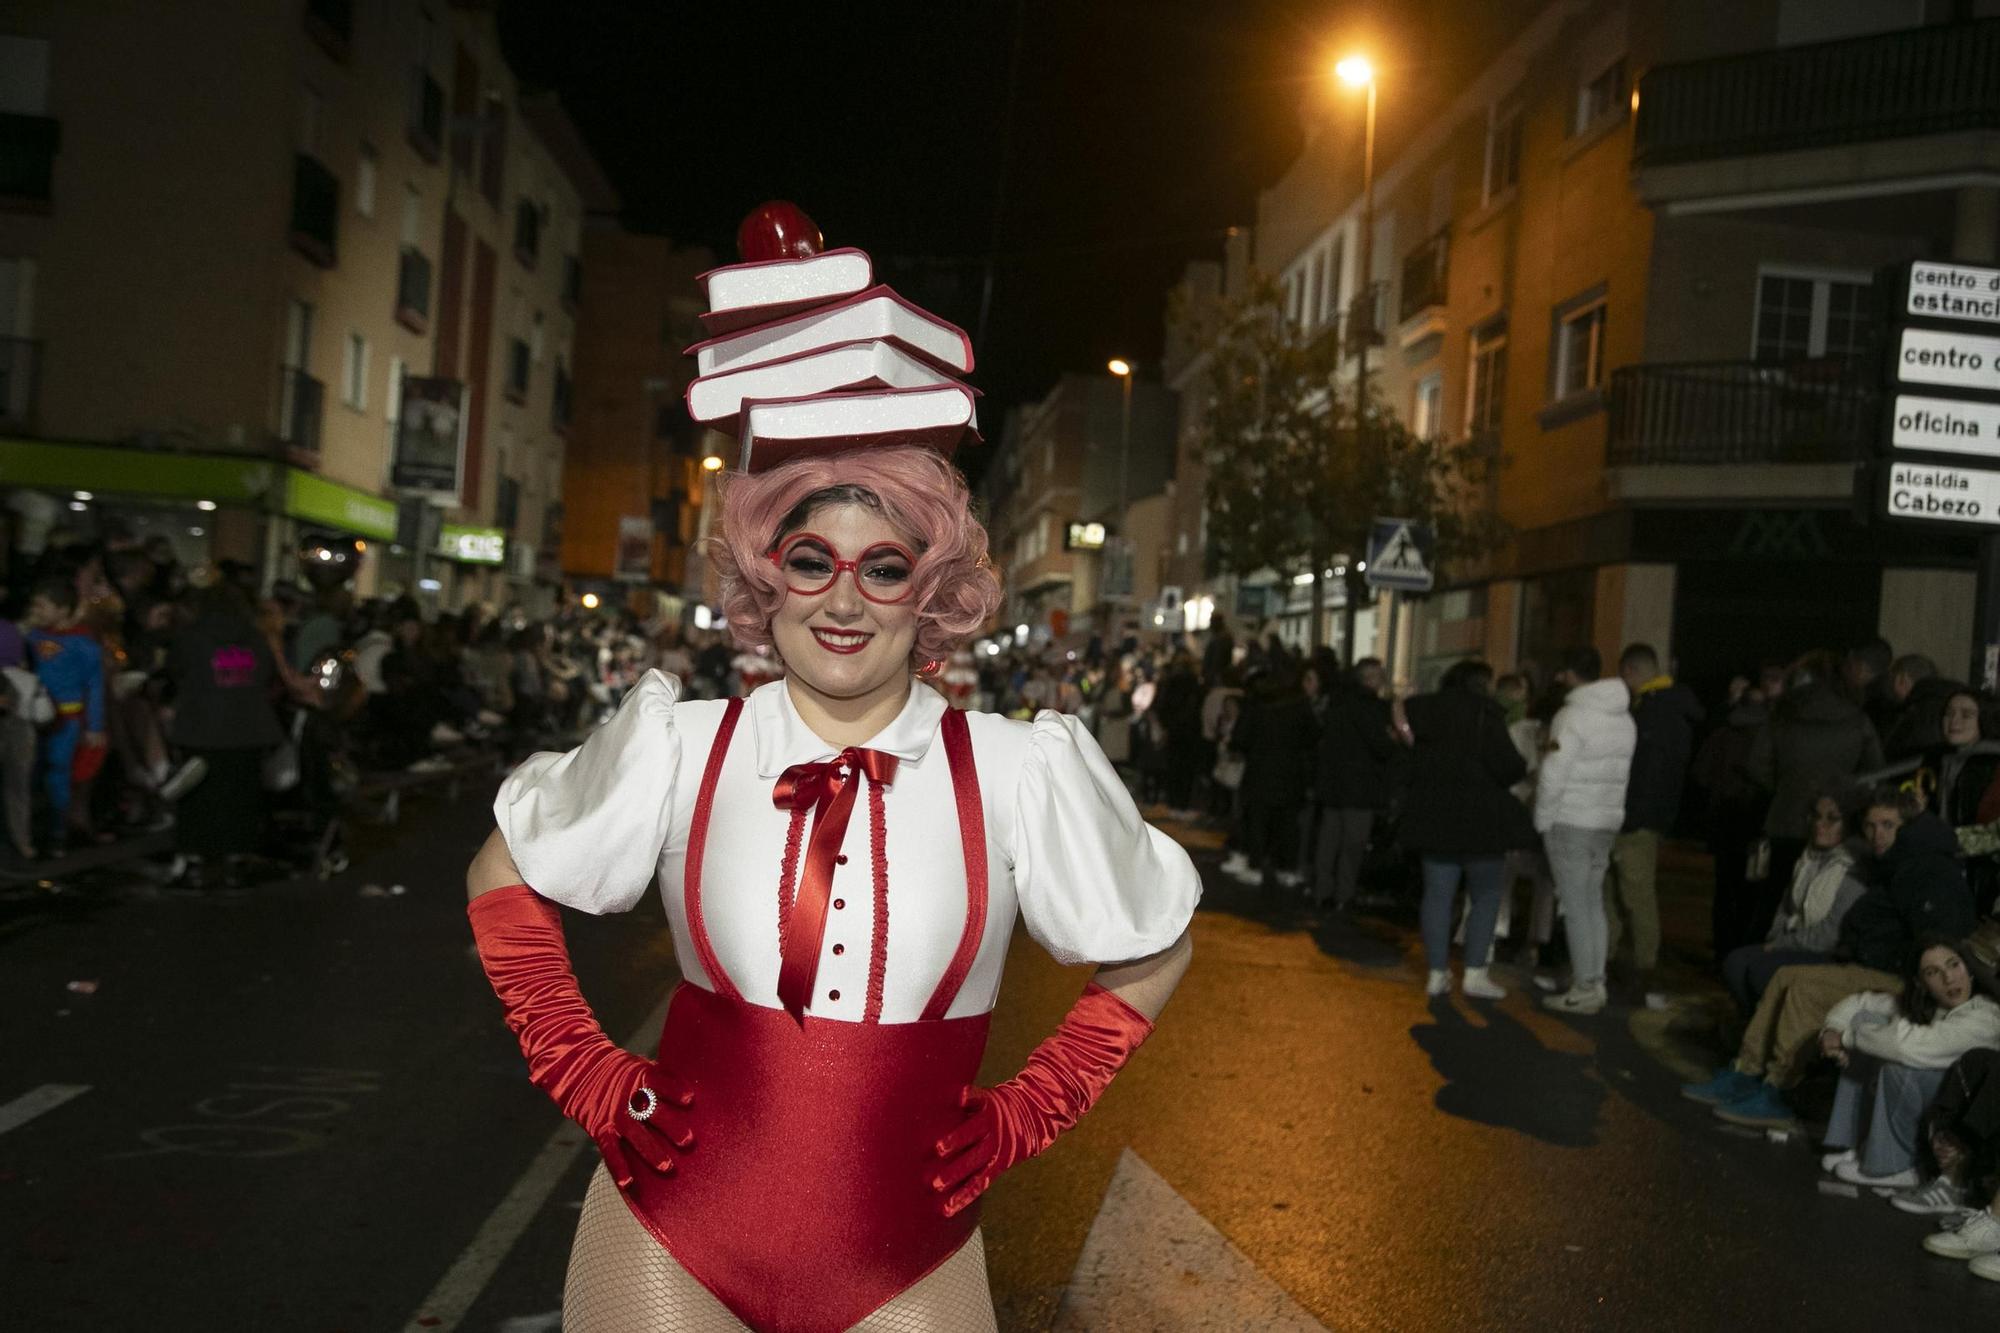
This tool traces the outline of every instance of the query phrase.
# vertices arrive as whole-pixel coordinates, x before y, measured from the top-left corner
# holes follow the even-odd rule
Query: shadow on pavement
[[[1593,1055],[1567,1053],[1546,1047],[1528,1028],[1496,1006],[1478,1005],[1483,1024],[1474,1024],[1446,997],[1430,1001],[1431,1023],[1415,1025],[1409,1033],[1445,1081],[1433,1101],[1446,1114],[1519,1133],[1558,1147],[1588,1148],[1596,1145],[1599,1113],[1607,1088],[1595,1074]]]

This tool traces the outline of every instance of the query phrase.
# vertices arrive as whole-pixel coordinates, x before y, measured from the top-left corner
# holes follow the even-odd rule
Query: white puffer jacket
[[[1854,994],[1834,1004],[1821,1028],[1841,1032],[1843,1045],[1885,1061],[1926,1069],[1945,1069],[1971,1049],[2000,1047],[2000,1006],[1987,996],[1975,995],[1953,1009],[1939,1012],[1929,1024],[1918,1025],[1901,1016],[1896,995],[1873,991]]]
[[[1550,726],[1549,745],[1539,768],[1533,815],[1537,829],[1544,832],[1557,825],[1596,830],[1618,830],[1624,822],[1626,788],[1636,741],[1636,727],[1630,712],[1630,694],[1622,679],[1612,677],[1574,688]]]

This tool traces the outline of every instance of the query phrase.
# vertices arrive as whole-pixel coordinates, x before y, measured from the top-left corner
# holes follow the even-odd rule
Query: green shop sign
[[[397,535],[397,508],[394,502],[297,470],[286,470],[283,512],[297,519],[328,524],[341,530],[391,543]]]
[[[502,529],[451,525],[444,525],[440,531],[438,554],[450,559],[468,563],[495,565],[504,564],[506,539]]]
[[[87,490],[102,496],[136,496],[260,505],[268,503],[284,469],[276,463],[251,457],[178,454],[112,447],[9,438],[0,440],[0,485],[60,491]]]

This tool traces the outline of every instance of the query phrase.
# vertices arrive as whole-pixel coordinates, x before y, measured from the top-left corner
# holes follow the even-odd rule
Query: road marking
[[[1099,1212],[1090,1229],[1053,1325],[1054,1333],[1082,1333],[1098,1329],[1261,1330],[1273,1333],[1327,1333],[1323,1326],[1213,1226],[1130,1148],[1122,1153]]]
[[[522,1175],[481,1226],[473,1239],[404,1325],[404,1333],[451,1333],[462,1321],[523,1232],[545,1204],[552,1191],[590,1141],[582,1129],[566,1118],[541,1148]],[[625,1045],[626,1050],[650,1050],[663,1025],[669,997],[664,996]]]
[[[41,1115],[91,1090],[89,1085],[44,1084],[0,1107],[0,1135],[16,1129]]]

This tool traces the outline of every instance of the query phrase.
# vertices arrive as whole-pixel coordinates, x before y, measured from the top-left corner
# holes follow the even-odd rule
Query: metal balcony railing
[[[1613,466],[1782,464],[1852,462],[1864,458],[1879,427],[1880,395],[1870,373],[1841,360],[1776,365],[1734,362],[1639,365],[1613,370],[1609,381],[1607,460]]]
[[[1424,242],[1404,259],[1402,265],[1398,317],[1400,322],[1407,322],[1431,307],[1444,305],[1446,299],[1449,252],[1449,232],[1441,231]]]
[[[432,276],[432,263],[420,250],[406,245],[400,253],[395,311],[397,321],[413,332],[422,333],[427,329]]]
[[[37,412],[41,346],[40,340],[0,336],[0,426],[24,430],[33,429]]]
[[[2000,18],[1930,26],[1845,40],[1655,67],[1640,82],[1633,162],[1641,167],[2000,126]]]
[[[294,190],[290,220],[290,240],[294,247],[320,267],[331,268],[336,263],[339,210],[339,181],[325,165],[309,154],[295,154]]]
[[[279,438],[293,449],[316,454],[320,447],[324,394],[322,382],[295,367],[281,367],[279,422]]]
[[[53,164],[60,140],[60,122],[50,117],[0,113],[0,198],[44,202],[51,198]]]

